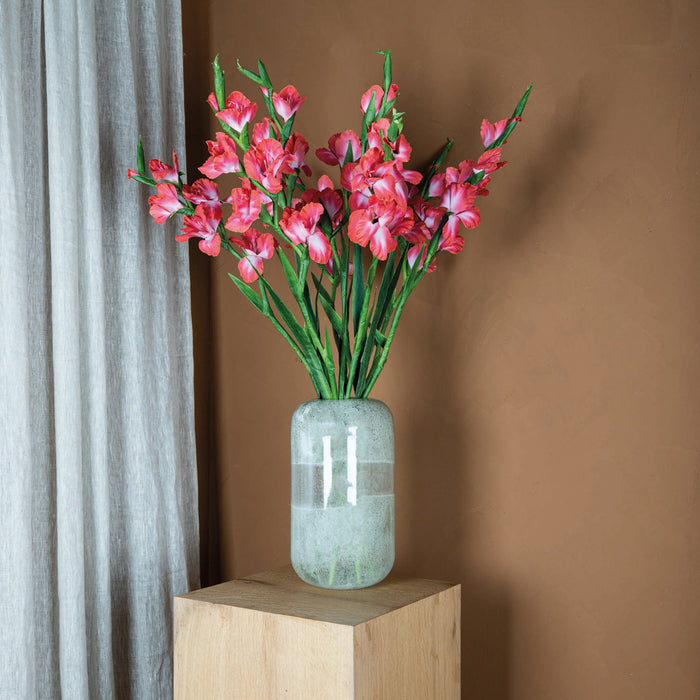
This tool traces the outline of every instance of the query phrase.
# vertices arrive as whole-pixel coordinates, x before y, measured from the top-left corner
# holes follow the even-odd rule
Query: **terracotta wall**
[[[482,207],[483,225],[468,234],[463,254],[443,261],[410,300],[385,372],[373,392],[394,410],[397,442],[397,571],[463,583],[463,697],[490,700],[696,700],[700,695],[700,429],[700,231],[698,226],[699,6],[691,0],[621,0],[502,2],[287,2],[233,3],[226,0],[184,0],[189,165],[200,165],[210,126],[205,98],[212,86],[208,62],[219,52],[232,89],[256,92],[234,68],[263,58],[277,87],[292,82],[308,97],[296,125],[317,148],[334,132],[360,126],[359,95],[380,76],[381,58],[373,52],[391,46],[407,137],[414,146],[414,164],[423,165],[448,135],[455,139],[454,160],[478,154],[480,120],[506,117],[528,83],[535,83],[524,121],[507,145],[508,166],[498,174]],[[296,404],[313,397],[311,384],[285,343],[237,293],[226,274],[232,262],[193,254],[203,545],[206,582],[241,576],[288,563],[289,421]]]

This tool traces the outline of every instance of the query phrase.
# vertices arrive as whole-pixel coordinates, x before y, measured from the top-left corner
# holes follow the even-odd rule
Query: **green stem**
[[[366,341],[367,343],[366,335],[368,320],[368,313],[371,291],[378,262],[378,258],[373,257],[367,274],[367,278],[365,286],[365,293],[362,307],[360,311],[359,321],[354,340],[354,345],[345,396],[347,400],[350,396],[352,385],[356,388],[358,383],[355,375],[362,350]]]

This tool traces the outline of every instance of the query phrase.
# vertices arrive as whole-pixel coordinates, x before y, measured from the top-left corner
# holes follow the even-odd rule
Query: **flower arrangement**
[[[269,116],[254,124],[258,106],[238,90],[226,95],[224,75],[217,58],[214,63],[215,90],[207,99],[222,128],[207,145],[210,156],[199,169],[205,177],[185,185],[173,151],[173,165],[151,159],[147,173],[141,140],[137,150],[137,171],[129,169],[128,176],[157,190],[148,200],[154,221],[163,225],[174,213],[184,215],[179,242],[197,236],[202,252],[216,257],[223,248],[237,259],[240,277],[230,276],[240,291],[278,330],[307,369],[319,399],[367,398],[384,366],[406,301],[423,277],[434,270],[439,253],[457,254],[464,245],[461,228],[473,229],[481,222],[476,197],[486,196],[492,175],[503,166],[502,146],[521,118],[532,85],[528,88],[509,119],[480,124],[484,151],[476,160],[464,160],[456,167],[442,168],[453,142],[449,140],[425,174],[407,168],[412,149],[403,133],[403,113],[397,111],[398,86],[392,82],[391,51],[379,51],[384,57],[382,85],[372,85],[362,96],[360,104],[363,117],[359,134],[350,129],[330,136],[327,148],[316,149],[316,156],[325,164],[338,167],[340,188],[325,174],[312,187],[303,182],[312,172],[305,160],[310,146],[305,138],[293,129],[296,114],[305,99],[292,84],[275,93],[265,65],[259,60],[257,73],[238,65],[238,70],[260,88]],[[293,312],[265,277],[265,263],[275,257],[281,265],[297,310]],[[240,185],[223,196],[215,179],[230,172],[240,177]]]

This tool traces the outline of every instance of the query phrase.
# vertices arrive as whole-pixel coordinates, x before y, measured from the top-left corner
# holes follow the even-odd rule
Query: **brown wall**
[[[698,226],[699,6],[691,0],[504,1],[235,3],[224,0],[184,0],[190,168],[201,163],[209,126],[205,98],[212,85],[207,63],[219,52],[232,89],[256,92],[234,69],[262,58],[278,88],[292,82],[308,97],[296,125],[316,149],[335,131],[359,126],[358,95],[381,76],[377,49],[391,47],[414,164],[424,164],[447,135],[455,138],[454,161],[478,154],[480,118],[505,118],[529,81],[535,84],[524,121],[506,146],[509,165],[494,178],[491,197],[483,202],[481,227],[468,234],[465,249],[422,283],[407,308],[387,367],[373,394],[393,408],[397,442],[397,571],[463,583],[463,697],[491,700],[697,700],[700,696],[700,469],[700,232]],[[206,582],[240,576],[288,563],[289,421],[296,404],[313,397],[310,383],[281,338],[241,299],[225,273],[234,266],[223,258],[193,262],[203,542]]]

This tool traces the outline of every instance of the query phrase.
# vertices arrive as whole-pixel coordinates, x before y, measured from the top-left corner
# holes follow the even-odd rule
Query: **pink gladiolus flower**
[[[351,241],[365,247],[369,244],[372,254],[380,260],[386,260],[388,256],[397,246],[397,242],[386,224],[368,208],[355,210],[350,214],[348,230],[348,236]]]
[[[342,219],[343,213],[343,198],[341,192],[335,189],[332,181],[326,174],[320,177],[318,183],[319,198],[330,218],[333,227],[337,227]]]
[[[262,141],[270,138],[274,139],[279,137],[279,131],[273,121],[268,117],[264,117],[262,122],[254,125],[250,139],[251,144],[257,146]]]
[[[230,238],[229,240],[243,249],[245,256],[238,261],[238,268],[242,278],[246,283],[251,283],[257,280],[259,276],[262,276],[264,267],[263,260],[269,259],[273,256],[276,242],[270,233],[262,233],[252,228],[242,233],[241,238]]]
[[[305,138],[300,134],[295,132],[286,143],[285,150],[290,155],[289,166],[296,170],[302,170],[307,176],[311,176],[311,168],[305,163],[305,155],[308,153],[309,145]]]
[[[367,110],[371,101],[373,91],[375,94],[375,109],[377,112],[384,96],[384,90],[378,85],[373,85],[362,95],[361,102],[361,109],[364,114]],[[389,102],[397,97],[398,93],[398,85],[391,83],[387,97],[387,102]]]
[[[411,199],[409,203],[416,217],[413,227],[410,231],[404,234],[404,238],[409,242],[414,244],[423,242],[430,239],[437,229],[444,214],[445,210],[439,207],[432,206],[426,202],[421,197],[416,195]]]
[[[226,98],[225,107],[223,110],[217,112],[216,116],[234,130],[239,133],[243,130],[244,126],[253,119],[257,111],[257,104],[251,101],[242,93],[238,91],[234,91]]]
[[[322,204],[312,202],[303,206],[300,210],[285,209],[280,226],[292,243],[296,245],[304,245],[308,246],[310,259],[324,266],[331,259],[332,252],[329,240],[317,226],[319,220],[323,212]]]
[[[290,156],[284,150],[279,142],[273,139],[264,139],[252,147],[244,154],[244,164],[246,175],[260,183],[272,194],[282,191],[281,177],[285,174],[290,174],[294,172],[293,168],[289,166]]]
[[[179,167],[176,153],[173,151],[174,166],[169,165],[159,160],[155,159],[150,160],[149,165],[154,180],[159,181],[167,181],[176,184],[179,182]]]
[[[447,209],[450,215],[443,230],[445,235],[450,238],[456,238],[460,222],[468,229],[475,228],[480,222],[480,214],[477,208],[473,206],[476,196],[477,188],[468,183],[453,183],[447,187],[439,205]]]
[[[127,173],[128,179],[134,179],[134,177],[139,175],[138,171],[128,168]]]
[[[176,241],[185,241],[194,236],[202,239],[198,244],[201,251],[211,256],[217,256],[220,251],[221,241],[217,230],[221,217],[221,204],[217,203],[206,203],[197,204],[194,215],[184,216],[182,234],[176,236]]]
[[[273,93],[272,101],[275,110],[284,122],[288,121],[297,111],[306,98],[299,95],[297,90],[293,85],[288,85],[278,93]]]
[[[341,182],[345,188],[351,191],[357,191],[372,187],[374,183],[392,172],[393,166],[392,162],[385,163],[383,159],[384,155],[382,150],[378,148],[370,148],[362,156],[357,164],[346,164],[341,173]]]
[[[348,227],[348,236],[350,240],[364,247],[369,246],[373,255],[381,260],[385,260],[388,256],[397,246],[396,238],[410,231],[413,227],[413,216],[411,211],[401,207],[396,201],[382,200],[374,195],[369,198],[368,208],[354,210],[350,215]]]
[[[381,118],[373,122],[370,126],[367,133],[367,140],[368,148],[377,148],[382,149],[384,143],[389,144],[387,133],[391,123],[389,119],[385,118]]]
[[[216,142],[211,141],[207,141],[208,150],[211,156],[199,169],[206,177],[213,179],[224,173],[240,172],[240,163],[235,148],[235,143],[232,138],[221,132],[217,132],[216,137]]]
[[[443,233],[437,250],[457,254],[462,250],[464,243],[463,236],[457,235],[451,238],[445,238]],[[409,248],[406,256],[407,262],[410,267],[414,266],[420,253],[420,266],[424,267],[426,262],[427,252],[427,246],[420,243],[414,245]],[[433,272],[437,266],[433,263],[428,266],[427,273]]]
[[[219,202],[220,198],[218,186],[215,182],[204,178],[200,178],[191,185],[185,184],[182,189],[182,194],[186,199],[194,204],[198,204],[206,202]]]
[[[175,186],[169,183],[156,183],[157,194],[153,195],[149,198],[150,209],[149,212],[157,224],[164,224],[169,216],[182,208],[182,204],[178,198]]]
[[[464,244],[464,239],[460,234],[450,235],[446,234],[444,229],[437,249],[439,250],[455,254],[459,253],[462,249]]]
[[[214,92],[213,92],[208,96],[207,101],[208,103],[214,112],[218,112],[219,111],[219,107],[218,102],[216,96]]]
[[[456,169],[447,169],[448,177],[445,184],[448,185],[452,182],[464,182],[473,174],[483,173],[487,175],[503,167],[507,163],[500,160],[502,152],[501,148],[495,148],[486,151],[481,155],[477,161],[469,160],[462,161],[459,165],[458,176],[450,173]]]
[[[481,155],[473,168],[476,173],[483,171],[487,175],[492,172],[505,166],[506,162],[500,160],[502,152],[501,148],[495,148],[486,151]]]
[[[262,204],[261,195],[259,191],[251,185],[250,181],[243,179],[241,188],[236,188],[231,191],[231,203],[233,207],[233,212],[225,224],[225,228],[233,232],[242,233],[248,230],[252,224],[256,221],[260,213]]]
[[[316,156],[323,162],[329,165],[343,165],[345,160],[349,145],[351,146],[352,156],[350,163],[358,160],[362,154],[361,142],[353,130],[348,130],[333,135],[329,139],[328,144],[328,148],[320,148],[316,150]]]
[[[482,141],[485,147],[487,147],[502,135],[510,121],[507,119],[501,120],[492,125],[487,119],[483,119],[480,130]]]
[[[427,246],[422,243],[418,243],[413,245],[408,249],[406,257],[407,262],[410,268],[414,266],[420,254],[420,266],[421,268],[425,266],[427,254]],[[427,269],[428,274],[436,269],[436,264],[430,264]]]
[[[383,150],[384,146],[388,146],[393,156],[394,161],[401,164],[408,162],[410,159],[412,149],[409,143],[403,134],[400,134],[398,138],[394,141],[390,141],[388,137],[388,131],[391,124],[390,120],[386,118],[382,118],[377,120],[371,124],[367,134],[367,138],[368,148],[378,148]]]
[[[431,179],[428,188],[428,196],[433,197],[442,196],[445,190],[446,186],[446,173],[436,173]]]

